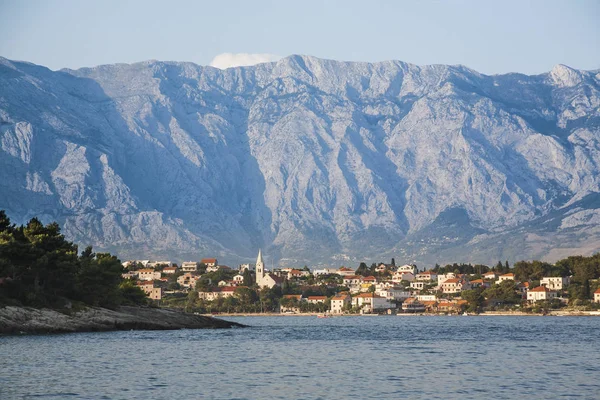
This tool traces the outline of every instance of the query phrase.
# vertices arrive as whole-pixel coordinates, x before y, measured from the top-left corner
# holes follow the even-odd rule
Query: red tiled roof
[[[339,268],[339,271],[354,271],[351,269],[346,267],[343,267]]]
[[[342,279],[344,280],[349,280],[362,279],[362,276],[353,275],[351,276],[347,276]]]
[[[377,295],[374,293],[361,293],[353,297],[358,298],[384,298],[381,296]]]
[[[144,272],[147,273],[154,272],[154,270],[152,269],[141,269],[136,272],[140,273]]]
[[[460,281],[460,279],[456,278],[451,278],[446,280],[441,284],[450,283],[459,283]]]
[[[308,300],[323,300],[327,299],[327,296],[308,296]]]
[[[282,297],[286,298],[290,298],[301,299],[302,297],[301,293],[300,295],[289,294],[291,295],[285,295]]]
[[[207,264],[210,263],[216,263],[216,259],[214,258],[205,258],[201,260],[201,263]]]
[[[600,288],[598,289],[593,293],[596,294],[600,294]]]
[[[532,292],[550,292],[551,290],[544,286],[539,286],[537,287],[528,291]]]
[[[514,274],[512,273],[509,273],[501,275],[501,277],[514,277]]]

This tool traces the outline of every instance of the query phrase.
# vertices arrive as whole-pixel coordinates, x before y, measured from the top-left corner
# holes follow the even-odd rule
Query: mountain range
[[[542,259],[551,261],[574,254],[590,255],[600,249],[600,71],[581,71],[557,64],[549,73],[531,76],[516,73],[488,76],[462,66],[418,66],[398,61],[372,63],[344,62],[294,55],[276,62],[222,70],[192,63],[151,61],[55,71],[37,65],[0,58],[0,207],[18,224],[38,215],[45,222],[57,220],[70,241],[117,253],[120,258],[190,260],[211,256],[230,264],[250,260],[262,247],[268,265],[336,265],[395,260],[425,265],[450,262],[495,263],[499,260]]]

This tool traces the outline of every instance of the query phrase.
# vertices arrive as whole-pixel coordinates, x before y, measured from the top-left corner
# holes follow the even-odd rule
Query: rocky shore
[[[114,310],[90,307],[80,311],[60,311],[49,309],[39,309],[24,307],[7,306],[0,309],[0,334],[30,334],[84,332],[128,330],[164,330],[187,329],[212,329],[238,327],[244,327],[244,325],[210,317],[163,309],[132,307],[124,306]]]

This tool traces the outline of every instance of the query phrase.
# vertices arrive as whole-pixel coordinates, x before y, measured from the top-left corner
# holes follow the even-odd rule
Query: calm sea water
[[[416,399],[471,399],[566,398],[600,399],[600,318],[595,317],[345,317],[322,319],[314,317],[242,317],[228,319],[252,325],[251,329],[213,330],[145,331],[9,337],[0,337],[0,399],[42,398],[63,399]]]

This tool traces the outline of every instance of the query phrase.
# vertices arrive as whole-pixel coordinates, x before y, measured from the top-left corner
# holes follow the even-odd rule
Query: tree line
[[[78,246],[66,240],[61,233],[59,225],[55,222],[44,225],[36,218],[31,219],[27,224],[18,226],[11,223],[4,210],[0,210],[0,303],[20,304],[37,307],[61,307],[73,301],[78,301],[88,305],[113,308],[123,304],[140,304],[146,302],[146,294],[131,281],[124,281],[122,277],[123,268],[119,259],[108,253],[94,253],[91,246],[87,247],[79,254]]]

